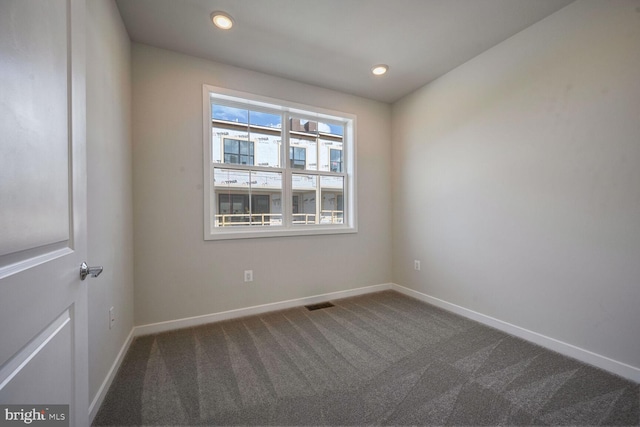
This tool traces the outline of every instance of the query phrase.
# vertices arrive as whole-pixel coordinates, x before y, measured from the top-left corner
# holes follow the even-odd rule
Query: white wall
[[[640,110],[640,1],[579,0],[392,105],[393,183],[393,276],[395,283],[636,367],[640,367]],[[422,272],[413,271],[413,259],[422,260]]]
[[[390,106],[385,104],[134,43],[132,50],[133,70],[133,107],[135,303],[135,323],[140,325],[200,315],[389,282],[391,278],[390,179]],[[357,115],[359,230],[358,234],[278,238],[245,239],[234,241],[203,241],[203,160],[202,87],[203,83],[345,112]],[[244,269],[253,269],[255,282],[243,283]]]
[[[87,0],[87,154],[88,184],[88,261],[90,265],[104,265],[104,271],[99,277],[86,282],[89,289],[89,401],[93,400],[133,326],[133,236],[131,120],[131,46],[115,3],[110,0]],[[113,329],[109,330],[108,311],[111,306],[115,307],[116,321]]]

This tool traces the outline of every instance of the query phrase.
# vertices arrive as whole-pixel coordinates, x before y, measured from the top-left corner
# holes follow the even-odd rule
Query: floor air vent
[[[317,310],[331,307],[335,307],[334,306],[332,303],[328,302],[323,302],[325,303],[321,303],[309,305],[304,306],[310,311]]]

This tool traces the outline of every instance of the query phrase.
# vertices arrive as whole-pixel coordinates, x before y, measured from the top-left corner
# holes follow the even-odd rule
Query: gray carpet
[[[94,426],[123,425],[589,425],[640,425],[640,392],[639,385],[392,291],[333,301],[334,307],[309,312],[303,307],[138,338],[133,342],[94,422]]]

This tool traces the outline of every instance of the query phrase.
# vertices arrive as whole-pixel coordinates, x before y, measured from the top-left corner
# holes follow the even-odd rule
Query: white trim
[[[107,393],[130,346],[133,340],[135,328],[132,328],[129,334],[121,348],[105,378],[89,407],[89,422],[91,425],[99,409],[102,404]]]
[[[392,289],[393,284],[388,283],[329,293],[272,303],[237,309],[198,316],[155,323],[134,327],[133,333],[135,337],[191,327],[221,321],[295,307],[366,294],[385,290]]]
[[[333,225],[320,225],[304,226],[292,225],[289,229],[279,226],[270,227],[269,230],[255,230],[251,229],[239,230],[229,228],[229,231],[223,230],[216,231],[217,234],[213,234],[205,239],[210,241],[221,240],[251,238],[263,238],[280,237],[303,236],[326,235],[357,233],[357,228],[345,226],[341,227]]]
[[[593,352],[559,340],[483,314],[446,301],[397,284],[391,284],[391,288],[401,293],[486,325],[523,339],[564,355],[610,372],[640,384],[640,368],[629,365],[624,363]]]
[[[628,379],[635,382],[640,382],[640,369],[558,340],[497,319],[394,283],[382,284],[300,298],[204,315],[137,326],[132,329],[101,386],[89,407],[89,420],[92,422],[132,342],[135,337],[192,327],[214,322],[253,315],[305,305],[312,304],[392,289],[405,295],[430,304],[534,343],[564,355],[592,365]]]
[[[207,85],[203,85],[203,172],[203,179],[204,203],[203,207],[204,217],[203,237],[206,242],[211,234],[210,213],[216,211],[212,204],[214,201],[211,197],[211,183],[213,180],[214,168],[211,167],[212,157],[212,141],[211,118],[212,114],[211,109],[211,104],[209,96],[210,91]]]
[[[358,232],[357,219],[357,179],[356,150],[357,145],[356,136],[357,116],[353,114],[267,97],[215,86],[203,84],[203,142],[204,214],[203,235],[204,241],[211,241],[233,239],[341,234]],[[288,166],[289,152],[289,126],[287,118],[292,116],[342,125],[344,129],[342,140],[343,162],[343,171],[339,173],[329,171],[313,170],[298,171],[303,174],[318,176],[343,176],[343,208],[344,212],[342,225],[333,224],[328,227],[322,223],[300,227],[291,225],[291,174],[297,172]],[[280,113],[283,119],[281,133],[283,142],[280,168],[226,164],[212,164],[212,120],[211,99],[217,99],[226,105],[236,106],[243,108],[255,108],[275,114]],[[238,170],[264,171],[282,174],[283,182],[280,189],[281,195],[283,220],[281,226],[257,227],[215,227],[212,223],[212,216],[216,211],[216,199],[214,194],[213,175],[215,168],[221,169]],[[321,209],[319,198],[317,196],[316,211]],[[320,145],[315,149],[317,158]]]

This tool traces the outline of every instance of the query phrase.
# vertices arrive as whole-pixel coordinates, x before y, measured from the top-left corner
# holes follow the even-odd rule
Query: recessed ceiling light
[[[224,12],[216,11],[211,14],[211,19],[214,25],[219,28],[225,30],[230,29],[233,25],[233,20],[230,15]]]
[[[380,64],[373,67],[372,67],[371,71],[374,75],[379,76],[385,74],[388,70],[389,69],[388,65],[384,64]]]

